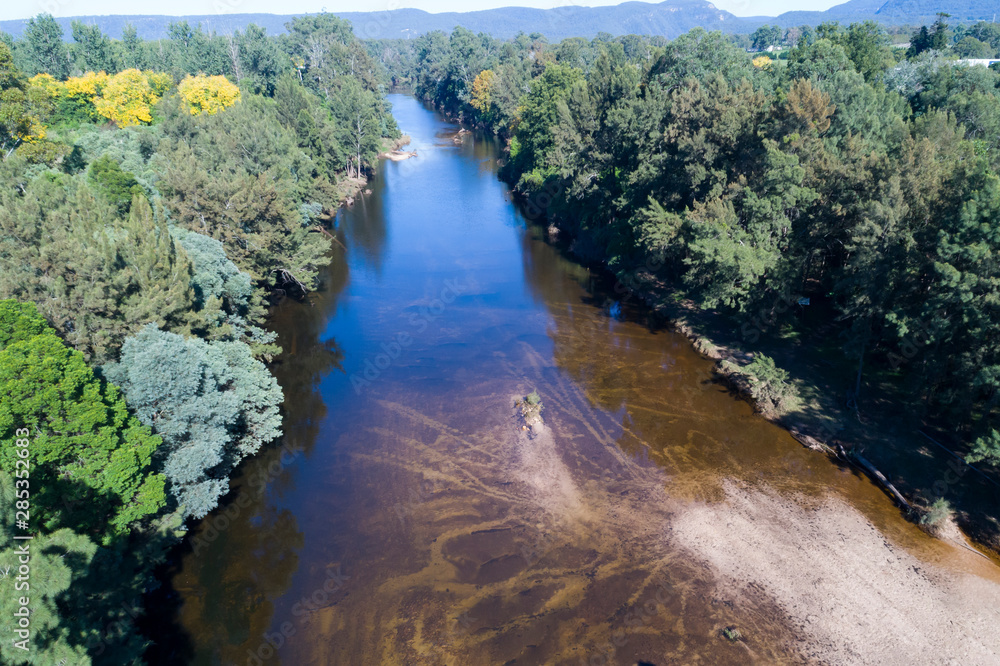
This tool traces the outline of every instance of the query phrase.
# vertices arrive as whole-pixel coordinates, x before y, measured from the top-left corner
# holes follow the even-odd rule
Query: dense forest
[[[606,267],[658,303],[690,302],[728,317],[750,351],[762,336],[793,340],[817,329],[840,342],[841,365],[853,368],[846,403],[861,413],[879,398],[862,390],[886,380],[902,392],[919,417],[935,421],[962,439],[966,460],[1000,464],[1000,263],[1000,71],[956,62],[959,57],[988,57],[1000,54],[1000,28],[990,22],[950,28],[946,15],[914,32],[907,48],[894,48],[885,30],[874,22],[781,29],[765,26],[745,40],[697,29],[667,44],[637,36],[570,39],[551,45],[538,33],[503,42],[460,29],[409,40],[369,42],[370,53],[384,63],[394,80],[455,117],[499,135],[508,147],[504,175],[522,196],[528,217],[545,221],[572,239],[572,253]],[[786,373],[765,356],[744,369],[755,396],[779,414],[792,396]],[[782,44],[788,47],[779,58],[755,51]]]
[[[280,435],[282,391],[266,366],[280,350],[264,326],[267,304],[283,294],[298,296],[316,287],[318,269],[330,261],[331,235],[325,230],[342,201],[363,185],[385,143],[399,137],[383,95],[378,67],[344,21],[328,16],[294,20],[279,40],[254,27],[225,37],[176,23],[168,40],[147,43],[128,30],[121,40],[111,40],[94,28],[75,23],[70,45],[50,15],[32,19],[22,40],[2,39],[0,57],[0,300],[0,490],[5,536],[29,497],[32,541],[32,650],[26,653],[7,640],[0,644],[0,662],[14,663],[136,663],[147,643],[134,627],[152,571],[183,532],[184,520],[205,516],[228,490],[228,477],[237,464]],[[4,635],[13,636],[17,599],[10,576],[1,581]],[[5,537],[0,563],[16,567],[16,543]],[[31,455],[24,469],[14,435]]]

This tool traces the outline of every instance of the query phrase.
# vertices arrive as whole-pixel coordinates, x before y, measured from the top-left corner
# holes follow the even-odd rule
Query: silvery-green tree
[[[228,475],[238,462],[280,434],[282,390],[262,362],[255,360],[248,345],[235,341],[208,342],[164,331],[150,324],[124,342],[120,362],[105,366],[105,375],[122,387],[128,404],[143,423],[151,426],[163,439],[166,454],[161,463],[173,497],[186,515],[198,518],[208,513],[228,489]]]

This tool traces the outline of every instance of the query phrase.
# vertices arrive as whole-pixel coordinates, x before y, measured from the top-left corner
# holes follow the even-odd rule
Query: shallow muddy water
[[[242,467],[225,505],[192,530],[169,579],[153,662],[211,664],[413,664],[856,663],[818,616],[856,611],[863,625],[861,602],[838,591],[853,584],[900,617],[900,626],[921,626],[893,601],[921,587],[875,590],[867,576],[897,579],[928,569],[927,580],[973,580],[996,602],[994,565],[954,546],[933,540],[904,520],[888,498],[867,480],[804,448],[729,393],[685,339],[616,294],[613,284],[561,256],[520,213],[496,175],[497,146],[482,136],[453,141],[456,127],[405,96],[393,96],[394,114],[420,156],[382,164],[370,190],[338,219],[338,247],[321,289],[304,303],[285,302],[271,320],[285,352],[276,370],[285,395],[285,438]],[[513,400],[534,390],[542,397],[544,426],[526,432],[517,420]],[[961,635],[933,663],[974,663],[992,647],[964,645]],[[878,564],[847,583],[836,578],[861,560]],[[728,626],[743,635],[737,642],[722,636]],[[803,592],[833,587],[815,600]],[[815,579],[787,585],[784,576]]]

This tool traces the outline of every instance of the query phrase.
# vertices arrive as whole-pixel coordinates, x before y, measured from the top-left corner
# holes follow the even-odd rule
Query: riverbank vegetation
[[[265,364],[280,352],[265,324],[267,303],[284,294],[299,296],[317,287],[319,270],[331,260],[328,226],[341,202],[365,183],[385,142],[400,137],[380,89],[378,69],[346,23],[328,15],[293,20],[286,35],[274,39],[255,27],[225,37],[176,23],[168,40],[144,43],[130,29],[117,41],[77,23],[68,46],[51,15],[33,19],[21,41],[0,34],[0,331],[0,489],[5,537],[13,524],[14,501],[29,502],[32,543],[33,649],[26,653],[5,641],[0,648],[3,663],[138,663],[147,644],[131,623],[141,612],[141,597],[154,583],[150,574],[183,531],[184,520],[204,517],[228,491],[228,478],[240,461],[281,435],[281,389]],[[4,634],[12,637],[15,607],[3,605]],[[15,549],[3,546],[0,565],[18,567]],[[17,439],[27,439],[29,479],[15,445]],[[13,577],[5,577],[2,604],[14,604]]]
[[[1000,71],[956,62],[974,38],[996,51],[994,28],[985,23],[953,30],[942,19],[915,32],[910,50],[892,48],[884,30],[872,22],[802,31],[783,60],[761,60],[718,33],[695,30],[665,45],[638,37],[574,39],[551,45],[539,34],[502,42],[463,30],[426,35],[414,41],[372,44],[395,78],[451,115],[504,137],[508,151],[503,173],[523,198],[528,218],[548,220],[572,239],[571,250],[583,260],[605,264],[620,280],[671,312],[688,312],[698,330],[740,354],[722,354],[744,368],[749,388],[789,423],[808,422],[818,438],[846,440],[857,430],[882,433],[880,460],[891,460],[907,488],[926,502],[954,495],[983,475],[954,475],[915,432],[899,437],[895,414],[945,436],[966,460],[1000,464],[1000,344],[1000,234]],[[845,416],[840,423],[823,412],[828,404]],[[936,460],[936,466],[916,471],[921,458]],[[792,388],[803,391],[802,399],[787,400]]]

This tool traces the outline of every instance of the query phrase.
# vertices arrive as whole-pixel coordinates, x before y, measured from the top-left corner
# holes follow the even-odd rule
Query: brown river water
[[[320,291],[277,307],[271,322],[285,351],[275,370],[285,393],[285,437],[242,467],[223,506],[192,529],[159,597],[152,663],[235,664],[420,664],[989,663],[997,644],[979,639],[1000,621],[996,566],[969,551],[930,537],[904,519],[888,497],[865,478],[805,448],[732,395],[685,339],[615,292],[613,282],[563,257],[521,213],[496,175],[497,144],[475,134],[456,144],[456,127],[408,97],[394,95],[394,114],[420,156],[403,162],[383,162],[367,193],[338,218],[338,245]],[[523,430],[513,400],[534,390],[542,397],[544,426]],[[940,630],[952,613],[963,628]],[[722,633],[734,627],[743,638],[729,641]]]

